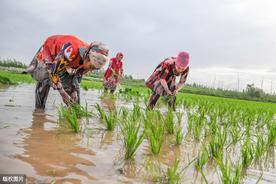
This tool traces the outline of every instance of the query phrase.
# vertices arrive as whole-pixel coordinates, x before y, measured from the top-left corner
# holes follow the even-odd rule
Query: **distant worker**
[[[56,90],[58,90],[64,102],[68,105],[72,103],[80,103],[80,84],[82,77],[82,75],[90,71],[100,69],[104,66],[107,60],[108,50],[104,44],[100,42],[92,42],[90,45],[76,37],[71,35],[55,35],[47,38],[34,57],[26,71],[26,72],[31,74],[34,79],[38,81],[35,92],[36,103],[35,104],[36,109],[44,109],[50,88],[51,87]]]
[[[166,59],[157,66],[152,75],[148,78],[146,82],[146,86],[152,90],[152,93],[150,97],[148,105],[148,109],[153,109],[157,102],[160,96],[165,96],[170,97],[169,103],[168,105],[174,110],[175,110],[176,102],[176,96],[177,94],[185,84],[188,75],[189,69],[189,53],[187,52],[182,51],[176,56],[178,57],[171,57]],[[180,79],[178,84],[176,84],[176,77],[180,75]]]
[[[109,91],[112,93],[114,93],[116,89],[117,86],[121,80],[123,76],[123,62],[122,64],[123,54],[120,52],[118,52],[115,58],[111,58],[110,61],[110,63],[108,67],[105,72],[104,77],[104,81],[103,83],[105,91],[111,90]]]

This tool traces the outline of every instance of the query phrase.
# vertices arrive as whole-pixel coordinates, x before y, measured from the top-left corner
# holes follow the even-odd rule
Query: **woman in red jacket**
[[[93,42],[89,44],[72,35],[55,35],[47,38],[39,50],[34,57],[26,72],[30,73],[34,79],[38,81],[35,92],[36,104],[35,103],[36,109],[44,109],[50,88],[51,86],[60,93],[64,102],[68,104],[76,102],[80,102],[79,88],[82,76],[84,74],[90,71],[102,68],[107,61],[108,49],[102,42]]]
[[[111,58],[110,61],[110,63],[108,67],[105,72],[104,77],[104,81],[103,83],[105,91],[110,90],[112,94],[113,93],[114,93],[118,84],[120,81],[123,75],[123,62],[122,64],[123,54],[120,52],[118,52],[115,58]]]

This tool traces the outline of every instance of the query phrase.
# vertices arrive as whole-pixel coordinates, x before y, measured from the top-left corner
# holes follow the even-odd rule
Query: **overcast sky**
[[[147,78],[155,68],[164,58],[176,55],[181,49],[190,52],[191,69],[188,79],[189,83],[195,82],[215,87],[242,89],[248,83],[254,83],[258,87],[263,87],[267,92],[276,91],[276,65],[275,61],[276,47],[276,0],[172,0],[168,1],[152,0],[139,0],[135,1],[127,0],[86,0],[25,0],[0,0],[0,58],[14,58],[29,63],[35,53],[47,37],[54,34],[73,34],[88,42],[96,40],[105,42],[110,47],[110,57],[114,56],[116,52],[121,51],[125,54],[124,63],[126,74],[130,74],[137,78]]]

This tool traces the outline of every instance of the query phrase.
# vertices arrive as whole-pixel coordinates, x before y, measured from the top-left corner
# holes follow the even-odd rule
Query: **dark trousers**
[[[160,95],[154,92],[153,91],[150,97],[150,101],[149,99],[148,107],[146,108],[150,109],[153,109],[155,106],[157,102],[160,97]],[[170,99],[168,101],[168,106],[174,110],[175,112],[176,106],[176,96],[170,96]]]
[[[49,82],[45,81],[41,81],[43,82],[38,82],[36,86],[35,93],[35,108],[38,109],[45,109],[45,106],[46,102],[49,92],[51,86],[50,86]],[[47,78],[46,80],[48,80]]]
[[[67,94],[72,97],[75,92],[77,95],[76,103],[80,104],[80,90],[79,85],[81,81],[82,77],[81,75],[77,75],[71,76],[67,73],[64,73],[60,75],[60,79],[63,87]],[[51,88],[50,81],[50,79],[46,79],[42,81],[37,83],[35,91],[35,105],[36,109],[45,109],[45,107],[46,103],[50,88]]]

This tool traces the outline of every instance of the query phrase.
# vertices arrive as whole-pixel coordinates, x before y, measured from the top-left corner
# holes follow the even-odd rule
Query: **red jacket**
[[[42,47],[36,56],[39,60],[45,62],[45,61],[52,62],[53,62],[58,55],[59,54],[65,55],[65,59],[67,59],[71,68],[76,68],[80,65],[82,64],[81,61],[82,60],[79,52],[79,48],[86,48],[90,45],[85,42],[74,36],[70,35],[55,35],[47,38]]]
[[[104,79],[107,80],[113,75],[111,75],[112,73],[111,69],[113,69],[116,73],[117,74],[121,73],[122,75],[123,73],[123,65],[122,61],[120,61],[115,58],[111,58],[110,63],[106,71],[105,70]],[[118,81],[118,75],[115,75],[115,80]]]

